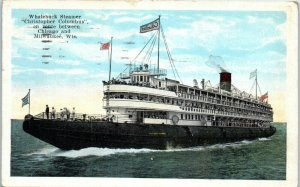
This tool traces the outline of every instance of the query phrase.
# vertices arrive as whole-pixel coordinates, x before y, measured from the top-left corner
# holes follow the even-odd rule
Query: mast
[[[256,91],[255,94],[256,92],[256,97],[255,97],[257,100],[257,88],[258,84],[257,79],[257,68],[256,71],[255,69],[256,73],[255,76],[256,74],[255,79],[256,87]]]
[[[111,67],[112,53],[112,41],[113,37],[111,37],[110,46],[111,52],[110,50],[110,55],[109,68],[109,83],[110,85],[111,75]]]
[[[31,103],[30,98],[30,88],[29,91],[29,115],[30,113],[30,101]]]
[[[158,72],[157,73],[159,74],[159,58],[160,54],[159,53],[160,39],[160,14],[158,20],[159,24],[158,35],[158,63],[157,70]]]

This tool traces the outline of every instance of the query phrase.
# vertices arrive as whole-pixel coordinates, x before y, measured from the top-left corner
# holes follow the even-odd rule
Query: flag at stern
[[[26,96],[23,98],[22,99],[22,107],[28,104],[30,104],[30,92],[28,92]]]

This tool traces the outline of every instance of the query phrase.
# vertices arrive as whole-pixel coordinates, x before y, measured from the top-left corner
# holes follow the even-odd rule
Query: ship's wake
[[[272,139],[270,137],[266,138],[265,137],[263,138],[258,138],[259,141],[270,141]]]
[[[205,146],[201,146],[186,148],[173,148],[169,147],[167,150],[163,150],[147,149],[146,148],[140,149],[122,149],[102,148],[98,148],[94,147],[86,148],[79,150],[67,150],[69,151],[62,150],[58,148],[52,147],[45,147],[41,149],[35,151],[28,154],[26,155],[43,155],[49,157],[58,157],[77,158],[81,157],[94,156],[101,157],[115,155],[127,155],[144,154],[156,152],[173,152],[196,151],[201,151],[219,149],[237,148],[241,146],[254,143],[260,141],[268,141],[272,139],[270,138],[259,138],[259,139],[248,141],[250,140],[246,140],[230,143],[217,144]]]

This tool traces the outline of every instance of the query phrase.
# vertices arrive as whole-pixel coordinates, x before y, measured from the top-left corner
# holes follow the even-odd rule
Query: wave
[[[52,147],[46,147],[48,148],[43,148],[27,154],[25,155],[43,155],[51,157],[51,156],[58,157],[65,157],[74,158],[90,156],[99,156],[99,157],[112,155],[115,154],[130,154],[143,153],[156,152],[161,150],[143,149],[119,149],[101,148],[91,147],[78,150],[67,150],[67,151]]]
[[[117,149],[103,148],[89,147],[91,148],[86,148],[79,150],[62,151],[62,152],[56,154],[55,156],[59,156],[73,158],[91,156],[100,156],[98,157],[108,156],[116,154],[129,154],[146,153],[159,151],[160,150],[142,149]]]
[[[197,151],[202,151],[216,149],[220,149],[235,148],[255,142],[256,140],[249,141],[247,140],[242,140],[244,141],[235,142],[231,143],[217,144],[205,146],[201,146],[186,148],[174,148],[170,147],[166,150],[159,150],[143,148],[144,149],[136,149],[132,148],[128,149],[121,149],[103,148],[91,147],[78,150],[69,150],[65,151],[58,148],[52,147],[48,147],[40,149],[26,155],[44,155],[48,157],[58,157],[77,158],[90,156],[94,156],[101,157],[115,155],[121,155],[140,154],[144,153],[144,154],[156,152],[174,152]],[[264,140],[258,140],[261,141],[266,141]]]
[[[272,139],[269,137],[267,138],[265,137],[261,138],[258,138],[259,141],[270,141]]]
[[[25,154],[23,154],[28,156],[31,155],[52,155],[61,151],[59,148],[51,147],[45,147],[43,148],[42,148],[38,150],[36,150],[30,153]]]

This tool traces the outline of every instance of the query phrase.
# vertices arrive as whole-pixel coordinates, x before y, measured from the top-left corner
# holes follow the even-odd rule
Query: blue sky
[[[199,81],[203,78],[211,81],[212,85],[217,85],[219,80],[218,72],[205,64],[210,55],[221,56],[224,61],[226,70],[232,73],[232,83],[241,90],[249,92],[253,82],[249,77],[250,72],[256,69],[258,70],[258,79],[262,93],[269,92],[270,101],[283,97],[286,83],[286,55],[287,51],[286,42],[286,12],[264,11],[202,11],[188,10],[184,11],[176,10],[169,11],[165,10],[121,11],[111,10],[12,10],[13,29],[12,40],[12,84],[14,97],[23,97],[29,88],[39,97],[38,93],[60,97],[59,92],[63,92],[62,96],[70,94],[72,98],[77,96],[88,98],[101,98],[99,94],[102,90],[102,80],[108,78],[108,56],[107,51],[100,51],[100,42],[106,42],[113,36],[112,76],[115,77],[125,69],[125,64],[129,63],[138,53],[154,32],[139,34],[139,26],[154,20],[161,14],[161,22],[171,54],[183,83],[193,85],[193,78]],[[65,43],[66,40],[56,40],[47,46],[40,41],[32,39],[34,31],[29,25],[24,24],[21,20],[27,18],[29,14],[53,14],[80,15],[87,20],[88,24],[81,25],[81,29],[72,29],[72,33],[77,35],[78,39],[72,39]],[[174,78],[163,44],[161,50],[161,67],[168,69],[169,78]],[[51,48],[48,52],[52,57],[48,64],[44,64],[41,56],[45,53],[41,49],[46,46]],[[90,92],[96,97],[91,97],[82,92]],[[157,56],[153,55],[152,64],[156,63]],[[283,104],[274,103],[275,106],[280,108]],[[88,105],[95,104],[91,101],[86,101]],[[60,100],[60,104],[71,104]],[[78,88],[78,92],[74,93],[74,87]],[[127,42],[134,42],[134,44],[127,44]],[[99,107],[95,107],[94,114]],[[37,99],[37,104],[42,101]]]

